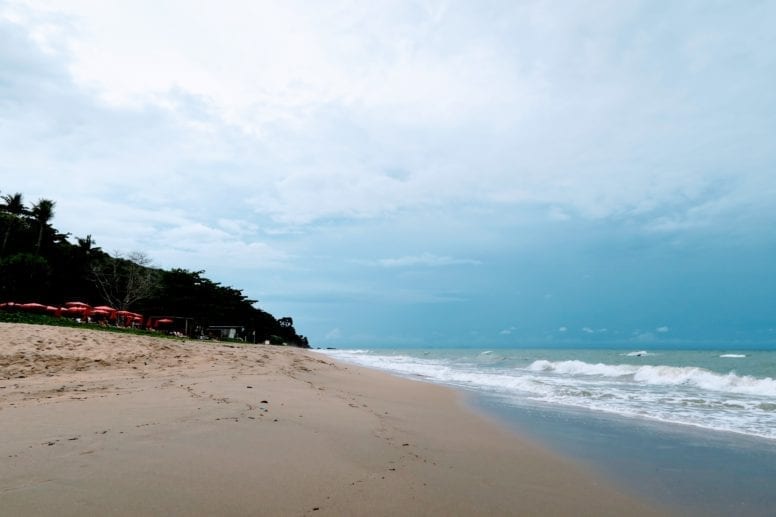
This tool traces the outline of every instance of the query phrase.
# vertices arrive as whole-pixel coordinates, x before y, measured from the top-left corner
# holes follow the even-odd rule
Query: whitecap
[[[758,378],[750,376],[740,376],[734,373],[721,374],[698,367],[682,367],[659,365],[647,365],[641,366],[624,364],[610,365],[601,363],[593,364],[576,360],[555,362],[544,360],[537,360],[527,367],[529,371],[546,372],[570,376],[581,376],[614,378],[631,376],[634,381],[645,384],[669,386],[688,385],[714,391],[776,397],[776,381],[772,378]]]
[[[529,371],[545,371],[568,375],[581,375],[594,376],[619,377],[634,374],[639,367],[631,365],[609,365],[601,363],[593,364],[577,360],[571,360],[554,362],[545,360],[537,360],[527,367]]]

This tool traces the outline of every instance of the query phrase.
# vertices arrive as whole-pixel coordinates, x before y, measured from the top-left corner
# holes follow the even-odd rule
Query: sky
[[[637,347],[703,345],[776,346],[776,9],[770,1],[390,1],[352,2],[133,0],[0,0],[0,191],[56,200],[54,226],[79,238],[89,234],[108,252],[144,251],[158,267],[203,270],[208,278],[240,289],[277,317],[290,316],[314,346],[544,346],[620,344]]]

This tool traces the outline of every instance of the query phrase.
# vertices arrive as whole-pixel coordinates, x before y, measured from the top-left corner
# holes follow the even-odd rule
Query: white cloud
[[[640,4],[561,9],[542,3],[505,4],[491,10],[465,5],[429,8],[400,1],[359,6],[345,1],[310,6],[289,2],[201,2],[194,11],[185,0],[167,2],[163,10],[151,0],[114,4],[77,0],[65,3],[47,0],[8,3],[1,11],[65,68],[56,80],[63,84],[71,76],[82,106],[97,96],[104,104],[62,114],[61,120],[86,120],[85,127],[73,127],[66,157],[46,153],[10,157],[25,169],[38,170],[48,162],[65,171],[79,171],[87,185],[109,168],[134,179],[141,197],[157,200],[183,182],[191,187],[173,193],[198,203],[199,193],[228,180],[240,191],[240,206],[289,227],[335,218],[375,218],[426,205],[451,209],[458,204],[546,205],[549,219],[636,217],[651,231],[684,231],[712,225],[758,200],[752,212],[767,207],[770,196],[755,194],[774,190],[768,166],[769,141],[754,136],[768,119],[770,76],[755,63],[774,61],[766,43],[773,40],[763,12],[739,9],[736,15],[747,23],[748,39],[742,39],[728,23],[721,30],[712,13],[686,6],[672,6],[671,22],[655,29],[645,17],[636,38],[620,38],[622,27],[639,20]],[[708,79],[727,74],[731,63],[748,67],[736,84]],[[36,140],[15,120],[20,142]],[[114,188],[120,182],[113,176],[99,179]],[[736,108],[730,114],[715,108],[727,103]],[[664,41],[673,41],[677,48],[665,53]],[[391,170],[405,171],[400,179],[385,173]],[[49,126],[50,112],[36,122]],[[748,114],[746,127],[733,123]],[[685,152],[689,144],[699,152]]]
[[[659,333],[666,333],[670,330],[668,326],[661,326],[654,329]]]
[[[247,221],[239,219],[226,219],[222,218],[217,221],[218,226],[225,231],[232,234],[236,234],[240,235],[245,234],[256,234],[259,229],[257,225]]]
[[[342,331],[338,328],[334,328],[330,330],[324,335],[324,340],[334,340],[342,338]]]
[[[657,339],[654,334],[650,332],[643,332],[641,333],[636,333],[633,340],[637,342],[648,343],[653,342]]]
[[[605,257],[627,237],[629,249],[670,240],[679,249],[712,233],[728,243],[745,234],[769,242],[776,221],[773,128],[776,117],[776,90],[771,88],[776,44],[771,3],[707,6],[691,3],[663,4],[656,12],[650,1],[558,5],[538,1],[494,3],[406,2],[199,2],[194,10],[186,0],[121,2],[34,0],[0,0],[0,150],[3,193],[22,191],[31,202],[42,196],[57,200],[55,226],[81,237],[89,232],[105,250],[145,250],[158,265],[217,270],[239,287],[253,281],[255,290],[294,300],[332,298],[393,304],[463,302],[482,298],[474,291],[511,288],[515,305],[553,291],[552,305],[567,304],[568,289],[589,289],[571,277],[591,269],[604,288],[609,280],[588,262]],[[555,249],[590,249],[561,275]],[[665,247],[646,247],[649,265],[659,269]],[[596,316],[580,308],[572,319],[594,322]],[[470,276],[454,266],[488,264]],[[322,317],[321,337],[335,324]],[[550,315],[535,324],[553,329]],[[336,273],[321,287],[313,280]],[[385,257],[365,263],[352,257]],[[610,291],[601,298],[614,304]],[[374,268],[351,268],[354,262]]]
[[[583,326],[582,331],[586,333],[591,334],[596,333],[594,332],[596,331],[589,327],[584,327]]]
[[[375,261],[378,265],[389,268],[412,267],[418,266],[427,267],[439,267],[461,265],[478,265],[482,262],[471,259],[463,259],[446,256],[440,256],[429,253],[422,253],[424,254],[413,256],[406,256],[395,258],[385,258]]]

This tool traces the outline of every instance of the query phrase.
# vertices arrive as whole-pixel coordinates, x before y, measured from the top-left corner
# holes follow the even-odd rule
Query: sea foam
[[[726,374],[722,374],[696,367],[680,367],[660,365],[645,365],[641,366],[624,364],[610,365],[599,363],[593,364],[575,360],[554,362],[545,360],[537,360],[527,367],[529,371],[538,371],[574,376],[630,377],[637,382],[652,385],[689,385],[713,391],[767,396],[776,397],[776,381],[772,378],[757,378],[750,376],[739,376],[732,372]]]
[[[648,359],[623,357],[628,353],[611,354],[609,358],[619,356],[613,363],[598,359],[590,361],[581,360],[579,351],[572,351],[578,357],[552,360],[550,354],[560,355],[552,349],[545,358],[518,350],[467,350],[407,351],[328,350],[323,353],[348,361],[408,376],[493,395],[509,404],[548,404],[578,407],[630,417],[643,418],[776,439],[776,382],[773,370],[762,369],[768,376],[751,373],[751,365],[745,362],[736,363],[749,369],[746,375],[724,369],[719,354],[697,354],[688,362],[688,352],[682,351],[680,356],[662,351]],[[594,350],[580,353],[593,357],[605,355]],[[653,364],[674,360],[681,365]],[[635,364],[620,364],[630,360]]]

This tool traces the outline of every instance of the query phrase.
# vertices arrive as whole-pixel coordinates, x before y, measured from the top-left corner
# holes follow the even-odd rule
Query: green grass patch
[[[66,327],[94,330],[126,334],[169,338],[176,339],[183,339],[177,337],[158,332],[154,333],[141,329],[109,326],[92,323],[77,322],[75,319],[63,317],[56,317],[48,315],[16,311],[0,311],[0,322],[11,323],[19,323]]]

